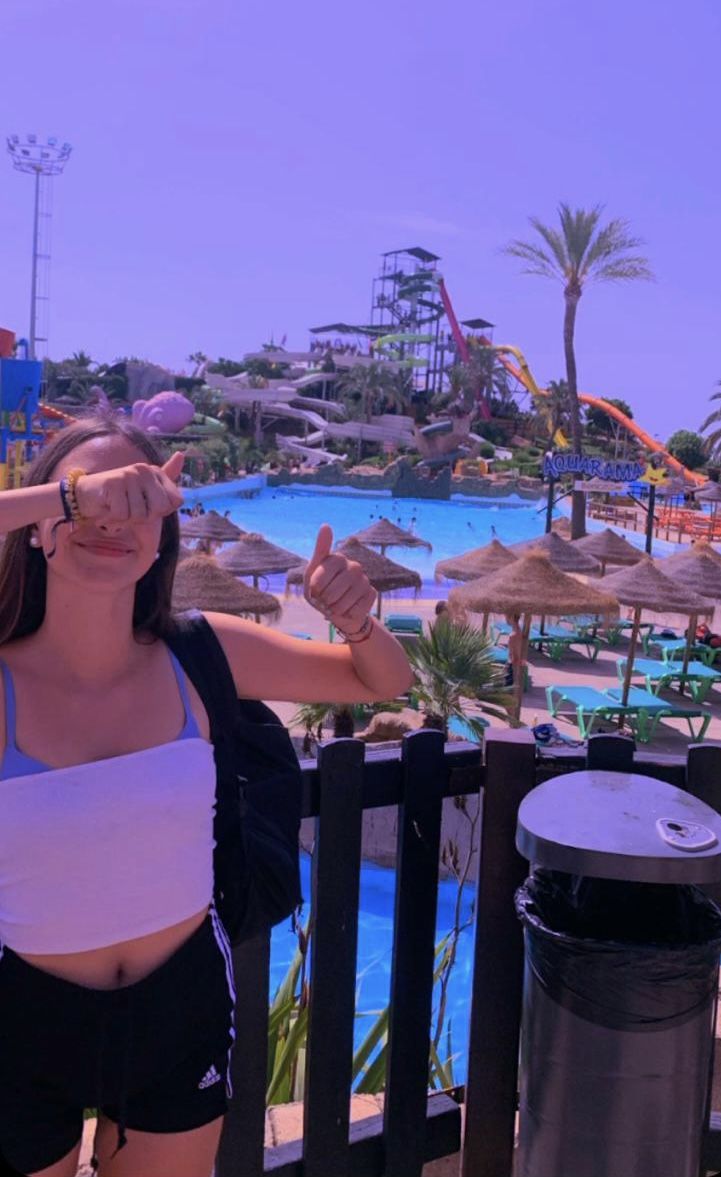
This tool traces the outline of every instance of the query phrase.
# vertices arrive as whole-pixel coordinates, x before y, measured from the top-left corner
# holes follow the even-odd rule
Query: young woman
[[[0,564],[0,1157],[22,1174],[75,1177],[84,1107],[99,1107],[96,1153],[102,1177],[209,1177],[221,1130],[235,995],[228,942],[212,903],[212,831],[215,773],[207,713],[163,640],[172,630],[170,598],[178,548],[179,455],[164,464],[149,436],[116,419],[95,419],[66,428],[40,453],[25,488],[0,494],[0,531],[8,533]],[[323,525],[306,576],[306,595],[348,639],[345,645],[305,642],[223,614],[207,615],[227,655],[239,696],[272,700],[357,702],[387,699],[408,688],[411,676],[402,647],[369,616],[375,596],[359,566],[331,552],[332,533]]]

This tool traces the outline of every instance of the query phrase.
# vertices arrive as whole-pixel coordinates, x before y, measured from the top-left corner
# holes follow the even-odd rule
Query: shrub
[[[684,429],[675,432],[669,439],[667,445],[668,452],[689,468],[694,470],[703,465],[706,459],[706,453],[704,441],[700,434]]]

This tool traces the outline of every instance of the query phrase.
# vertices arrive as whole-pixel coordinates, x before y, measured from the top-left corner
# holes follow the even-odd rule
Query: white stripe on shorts
[[[211,903],[210,912],[215,940],[218,945],[223,956],[229,993],[231,998],[231,1009],[229,1033],[230,1039],[230,1044],[227,1055],[226,1089],[228,1098],[232,1098],[233,1093],[230,1070],[232,1053],[236,1037],[235,1024],[235,1014],[236,992],[234,979],[231,948],[225,930],[216,910],[214,903]]]

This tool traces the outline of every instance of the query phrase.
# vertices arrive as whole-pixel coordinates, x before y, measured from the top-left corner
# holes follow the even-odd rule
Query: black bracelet
[[[73,518],[73,513],[69,498],[69,485],[67,477],[61,477],[59,485],[60,493],[64,516],[67,522],[72,522]]]

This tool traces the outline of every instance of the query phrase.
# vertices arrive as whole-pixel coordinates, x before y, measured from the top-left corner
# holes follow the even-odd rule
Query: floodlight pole
[[[41,172],[38,168],[35,172],[34,206],[33,227],[32,262],[29,341],[29,359],[36,360],[37,310],[37,292],[39,225],[40,181]]]
[[[60,143],[57,138],[51,136],[43,141],[34,134],[28,134],[23,140],[17,134],[7,137],[7,148],[15,169],[34,176],[34,199],[30,314],[29,333],[29,358],[35,360],[38,340],[38,303],[42,301],[47,303],[49,298],[48,271],[50,251],[49,223],[51,214],[50,189],[52,176],[61,175],[73,149],[69,143]],[[45,286],[39,291],[38,273],[41,262],[45,264]],[[41,231],[41,213],[45,222],[44,231],[45,251],[41,253],[40,247]]]

